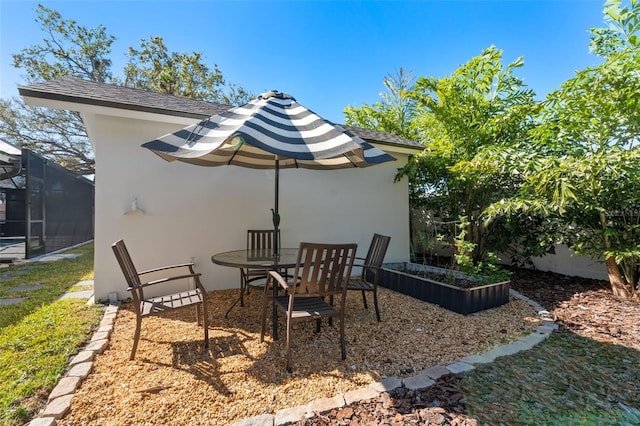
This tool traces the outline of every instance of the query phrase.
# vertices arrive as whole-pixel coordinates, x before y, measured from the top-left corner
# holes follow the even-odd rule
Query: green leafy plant
[[[472,277],[477,281],[482,284],[494,283],[508,280],[511,276],[511,272],[498,266],[499,259],[493,252],[487,252],[483,261],[474,261],[472,254],[475,248],[475,244],[465,239],[469,222],[467,217],[460,216],[459,232],[455,238],[454,268]]]
[[[562,222],[564,226],[561,236],[577,253],[604,260],[613,293],[620,297],[640,300],[640,172],[640,58],[640,1],[631,0],[626,8],[621,0],[608,0],[604,8],[606,27],[592,29],[591,50],[604,60],[597,65],[578,71],[558,89],[547,96],[540,118],[540,124],[533,133],[532,155],[527,162],[518,165],[523,181],[517,195],[495,203],[484,212],[490,217],[501,215],[536,215]]]

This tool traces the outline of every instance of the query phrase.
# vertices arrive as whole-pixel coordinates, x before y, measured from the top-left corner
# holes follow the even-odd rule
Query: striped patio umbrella
[[[343,128],[322,118],[298,103],[292,96],[276,91],[270,91],[259,96],[254,100],[142,145],[168,161],[176,160],[202,166],[232,165],[262,169],[275,168],[275,203],[272,212],[275,235],[275,245],[276,255],[279,245],[277,239],[280,220],[279,211],[279,168],[335,169],[370,166],[396,159]]]

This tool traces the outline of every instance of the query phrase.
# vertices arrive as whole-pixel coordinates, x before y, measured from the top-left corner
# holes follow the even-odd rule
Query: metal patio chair
[[[266,322],[266,314],[270,300],[281,311],[286,314],[286,370],[291,373],[291,327],[294,322],[309,320],[320,320],[324,318],[339,318],[340,337],[342,360],[346,359],[346,352],[344,334],[345,301],[347,288],[346,284],[350,276],[357,248],[357,244],[325,244],[301,243],[298,253],[298,257],[293,278],[288,281],[277,271],[269,271],[269,278],[264,290],[261,329],[261,341],[264,341]],[[275,296],[269,287],[269,281],[273,281],[273,286],[278,286],[286,290],[287,294],[283,296]],[[333,306],[334,296],[340,296],[339,306]],[[317,323],[316,331],[320,331]]]
[[[365,259],[359,257],[355,258],[364,262],[361,264],[355,264],[354,266],[362,268],[361,275],[350,279],[348,285],[348,290],[361,291],[365,309],[368,309],[366,297],[366,292],[372,292],[377,321],[380,322],[381,320],[378,303],[377,290],[381,268],[391,237],[382,235],[376,233],[373,237]]]
[[[140,272],[136,270],[123,240],[119,240],[112,245],[112,249],[123,273],[133,300],[133,305],[136,315],[136,326],[133,345],[130,356],[130,360],[134,360],[140,336],[142,318],[147,316],[160,314],[167,311],[196,305],[197,324],[202,324],[204,329],[204,347],[208,348],[209,344],[207,302],[207,293],[200,281],[200,273],[194,273],[193,263],[187,263],[161,267]],[[176,280],[193,278],[195,289],[160,296],[146,297],[143,290],[152,286]],[[189,272],[187,273],[171,275],[150,281],[140,280],[143,276],[164,271],[178,271],[181,269]]]
[[[240,268],[240,295],[228,309],[225,314],[226,319],[231,310],[239,303],[242,308],[244,305],[244,295],[249,293],[250,286],[258,280],[266,282],[268,271],[264,269]],[[247,230],[247,241],[246,246],[247,250],[272,250],[274,246],[274,229],[267,230]],[[262,287],[261,284],[255,287]]]

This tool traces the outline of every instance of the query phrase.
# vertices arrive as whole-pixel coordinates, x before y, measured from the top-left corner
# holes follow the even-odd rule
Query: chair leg
[[[129,360],[134,360],[139,340],[141,328],[141,323],[142,319],[141,315],[137,314],[136,317],[136,328],[134,334],[134,339],[132,349],[131,351]]]
[[[267,297],[266,293],[268,290],[267,291],[267,286],[265,286],[265,294],[263,294],[262,313],[261,323],[261,327],[260,342],[264,341],[265,330],[266,326],[266,319],[267,301]]]
[[[290,348],[291,322],[289,316],[287,319],[286,339],[287,363],[286,368],[287,372],[292,373],[291,360],[291,346]]]
[[[207,300],[206,295],[203,295],[202,310],[204,334],[204,346],[205,348],[209,348],[209,337],[208,316],[208,310],[207,305],[208,301]],[[200,306],[197,307],[200,308]]]
[[[341,314],[340,319],[339,317],[340,325],[340,332],[341,350],[341,354],[342,360],[346,360],[346,349],[344,335],[344,314]]]
[[[377,319],[378,322],[382,321],[381,320],[378,304],[377,292],[378,291],[374,289],[373,294],[374,303]]]
[[[365,310],[366,309],[368,309],[366,297],[365,292],[366,291],[362,290],[362,297]]]
[[[243,269],[242,271],[241,269],[241,273],[240,294],[240,306],[243,307],[244,305],[244,297],[245,287],[249,287],[246,284],[246,282]]]
[[[331,328],[333,325],[333,318],[331,315],[328,319],[328,324]],[[334,303],[334,299],[333,296],[334,295],[330,296],[330,300],[329,302],[332,307]]]

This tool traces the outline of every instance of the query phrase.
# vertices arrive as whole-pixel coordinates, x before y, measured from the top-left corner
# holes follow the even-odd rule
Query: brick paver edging
[[[118,306],[113,304],[107,306],[97,329],[94,333],[89,343],[75,357],[70,360],[66,374],[58,383],[49,395],[46,407],[40,412],[39,416],[30,422],[28,426],[54,426],[57,420],[62,418],[70,411],[71,401],[75,392],[79,387],[81,383],[89,374],[93,367],[93,362],[95,355],[103,353],[109,345],[109,338],[113,329],[113,325],[117,314]]]
[[[461,373],[473,370],[475,365],[492,362],[498,357],[512,355],[532,348],[546,339],[558,327],[550,313],[534,301],[514,290],[510,290],[511,296],[529,303],[537,312],[543,322],[536,331],[514,342],[490,350],[482,354],[469,356],[449,365],[437,365],[422,371],[417,375],[405,378],[389,377],[373,383],[367,387],[351,391],[329,398],[317,399],[307,404],[280,410],[275,415],[265,414],[244,419],[233,424],[233,426],[283,426],[292,424],[304,417],[310,418],[317,414],[321,414],[357,402],[373,399],[383,392],[389,392],[401,386],[411,389],[422,389],[433,385],[441,376],[452,373]],[[71,400],[75,391],[91,371],[95,354],[101,354],[107,347],[119,305],[108,305],[102,320],[88,345],[70,361],[69,370],[50,394],[47,405],[38,418],[33,419],[28,426],[55,426],[56,420],[64,417],[70,409]]]
[[[473,370],[475,365],[492,362],[498,357],[510,355],[532,348],[546,339],[558,327],[550,313],[534,301],[514,290],[510,290],[510,295],[515,298],[526,301],[535,309],[542,320],[542,325],[538,327],[536,331],[514,342],[490,350],[482,354],[470,356],[448,365],[437,365],[425,370],[414,376],[403,379],[395,377],[385,378],[378,382],[371,383],[368,387],[347,392],[331,398],[324,398],[313,401],[308,404],[281,410],[274,415],[266,414],[244,419],[233,424],[233,426],[283,426],[293,424],[304,417],[310,418],[317,414],[321,414],[357,402],[373,399],[383,392],[389,392],[399,387],[403,386],[409,389],[421,389],[434,385],[436,380],[444,375],[452,373],[461,373]]]

